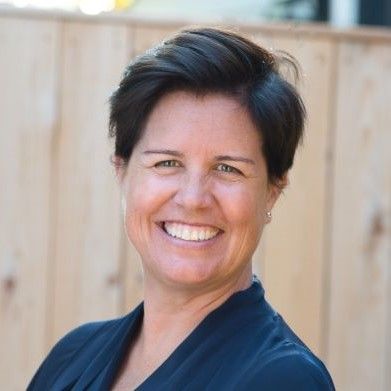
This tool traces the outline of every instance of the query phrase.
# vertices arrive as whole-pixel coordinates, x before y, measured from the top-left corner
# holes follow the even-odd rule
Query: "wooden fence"
[[[142,297],[142,276],[137,255],[127,243],[122,232],[119,194],[109,160],[111,148],[107,140],[107,98],[118,82],[125,64],[137,54],[185,24],[184,23],[144,21],[121,16],[85,17],[73,14],[4,10],[0,15],[0,389],[22,390],[53,343],[68,330],[83,322],[114,317],[129,311]],[[255,268],[264,283],[268,298],[310,347],[325,361],[333,376],[338,390],[391,390],[391,175],[391,32],[367,30],[337,32],[321,26],[263,26],[245,25],[239,29],[266,47],[287,50],[297,57],[303,68],[304,79],[301,86],[309,114],[304,147],[300,149],[291,176],[291,184],[275,209],[273,223],[267,228],[254,260]]]

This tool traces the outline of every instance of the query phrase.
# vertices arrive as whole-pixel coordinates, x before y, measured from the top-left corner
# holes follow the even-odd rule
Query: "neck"
[[[251,285],[252,277],[251,266],[235,279],[231,279],[212,288],[193,290],[188,291],[184,289],[174,289],[163,284],[159,284],[155,279],[151,279],[146,276],[144,284],[145,295],[144,300],[144,314],[143,323],[140,332],[140,342],[142,346],[142,350],[146,352],[157,348],[157,343],[176,346],[185,339],[198,324],[211,312],[222,304],[234,293],[246,289]]]

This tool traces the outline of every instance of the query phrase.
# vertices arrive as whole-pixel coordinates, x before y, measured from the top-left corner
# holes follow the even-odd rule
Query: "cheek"
[[[264,192],[257,187],[249,186],[242,186],[232,186],[219,189],[219,193],[220,203],[223,207],[224,213],[229,221],[233,223],[248,226],[249,224],[253,226],[256,225],[261,225],[263,222],[262,215],[263,217],[263,210],[265,209]]]
[[[124,211],[124,224],[126,233],[128,238],[138,251],[141,252],[143,248],[143,244],[148,236],[150,231],[152,218],[157,205],[156,195],[160,193],[152,191],[147,181],[141,179],[134,177],[128,181],[126,190],[124,193]]]
[[[140,220],[146,220],[151,217],[154,213],[159,211],[159,209],[169,198],[172,193],[172,187],[167,181],[163,181],[153,175],[147,175],[135,173],[134,175],[129,175],[129,177],[124,190],[124,197],[126,220],[134,218]]]

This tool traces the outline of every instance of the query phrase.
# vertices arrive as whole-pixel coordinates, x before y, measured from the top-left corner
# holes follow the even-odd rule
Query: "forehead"
[[[234,98],[220,94],[210,94],[199,96],[188,92],[178,91],[163,96],[158,102],[148,118],[140,143],[141,146],[168,147],[180,147],[193,149],[200,147],[212,150],[216,149],[245,150],[249,153],[260,153],[260,136],[246,108],[239,103]]]

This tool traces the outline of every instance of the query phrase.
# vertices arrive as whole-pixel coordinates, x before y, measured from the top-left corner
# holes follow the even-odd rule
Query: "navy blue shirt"
[[[314,391],[324,391],[335,390],[331,377],[323,364],[294,333],[266,301],[261,283],[256,278],[249,289],[235,293],[224,303],[208,315],[158,368],[138,387],[136,391],[177,390],[244,390],[275,391],[283,390]],[[124,317],[113,320],[86,324],[70,332],[57,343],[42,364],[28,387],[27,391],[102,390],[110,390],[125,358],[129,345],[136,334],[143,318],[143,304]]]

